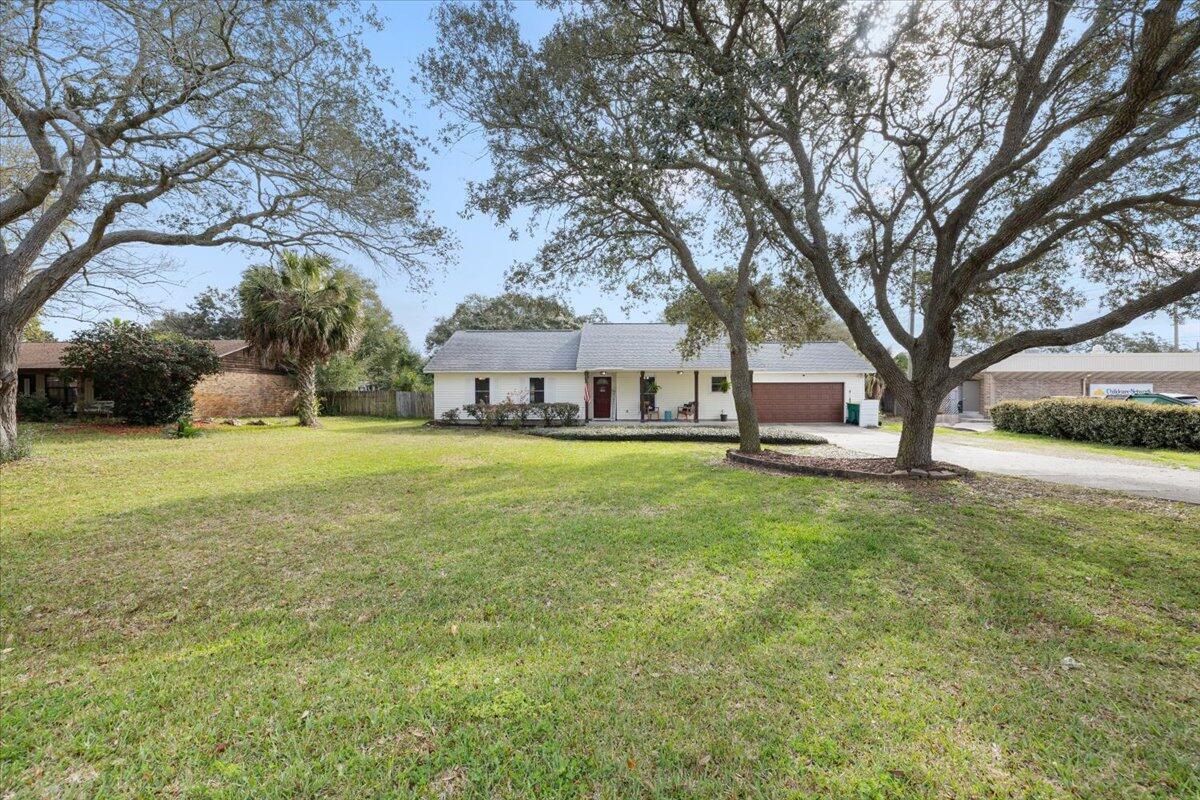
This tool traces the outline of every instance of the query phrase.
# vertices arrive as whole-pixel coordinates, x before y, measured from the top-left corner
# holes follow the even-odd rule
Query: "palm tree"
[[[334,267],[332,259],[322,254],[306,255],[284,252],[278,267],[266,266],[252,267],[245,272],[238,291],[243,313],[245,335],[249,341],[279,363],[290,363],[297,371],[299,393],[298,406],[300,426],[319,427],[316,391],[316,366],[333,355],[353,349],[360,334],[361,298],[358,283],[348,271]]]

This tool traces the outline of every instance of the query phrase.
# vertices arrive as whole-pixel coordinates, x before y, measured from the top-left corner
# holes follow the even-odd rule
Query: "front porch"
[[[584,422],[598,422],[675,425],[682,424],[736,424],[736,418],[727,371],[709,370],[597,370],[584,372]]]
[[[60,409],[62,413],[69,415],[78,414],[95,401],[93,385],[92,380],[61,368],[48,369],[40,368],[18,368],[18,394],[26,396],[44,396],[52,407]]]

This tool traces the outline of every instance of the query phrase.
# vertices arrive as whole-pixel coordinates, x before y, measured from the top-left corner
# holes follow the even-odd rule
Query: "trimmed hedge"
[[[1000,430],[1107,444],[1183,450],[1200,450],[1200,408],[1187,406],[1155,405],[1118,400],[1079,399],[1048,399],[1033,401],[1004,401],[992,407],[990,413],[995,427]]]
[[[528,424],[531,419],[535,420],[534,424],[573,426],[579,423],[580,407],[576,403],[539,403],[535,404],[517,403],[506,400],[496,404],[469,404],[462,407],[463,411],[483,428],[490,428],[500,425],[506,425],[513,428],[520,428]],[[441,415],[445,422],[455,424],[461,419],[457,409],[449,409]]]
[[[526,434],[564,440],[589,441],[673,441],[738,443],[739,436],[736,428],[685,424],[676,427],[658,426],[592,426],[567,429],[557,428],[539,428],[527,430]],[[763,444],[784,445],[827,444],[827,440],[820,436],[789,430],[774,430],[764,426],[760,431],[760,437]]]

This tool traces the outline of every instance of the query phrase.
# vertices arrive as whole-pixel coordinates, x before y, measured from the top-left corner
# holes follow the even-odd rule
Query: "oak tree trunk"
[[[757,453],[761,451],[761,440],[758,420],[752,393],[752,377],[748,362],[748,346],[744,330],[737,328],[730,330],[731,388],[739,429],[739,451],[743,453]]]
[[[6,457],[15,448],[17,437],[16,403],[18,384],[18,352],[22,326],[14,327],[6,323],[0,323],[0,453]]]
[[[942,398],[930,392],[914,391],[914,397],[906,403],[907,413],[904,422],[895,465],[897,469],[909,470],[914,468],[927,469],[932,465],[932,445],[936,419]]]
[[[297,365],[297,379],[298,387],[297,410],[299,417],[299,425],[307,427],[320,427],[318,416],[318,402],[316,392],[316,359],[307,356],[301,358]]]

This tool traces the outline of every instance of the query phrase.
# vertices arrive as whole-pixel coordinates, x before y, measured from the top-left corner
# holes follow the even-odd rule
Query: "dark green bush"
[[[191,416],[193,404],[193,388],[203,377],[218,372],[220,365],[215,352],[206,344],[174,334],[158,333],[135,323],[114,321],[100,323],[76,335],[64,352],[62,362],[65,366],[77,368],[92,377],[96,394],[113,400],[113,414],[132,424],[163,424]]]
[[[443,412],[441,416],[445,422],[453,424],[458,422],[460,418],[459,408],[450,408]]]
[[[1200,408],[1168,405],[1155,405],[1118,400],[1078,399],[1048,399],[1033,401],[1005,401],[991,407],[991,418],[997,429],[1020,433],[1031,433],[1067,439],[1117,445],[1186,450],[1200,450]]]
[[[17,420],[28,422],[44,422],[56,420],[63,416],[62,409],[58,406],[51,404],[48,398],[43,395],[18,395],[16,403]]]

